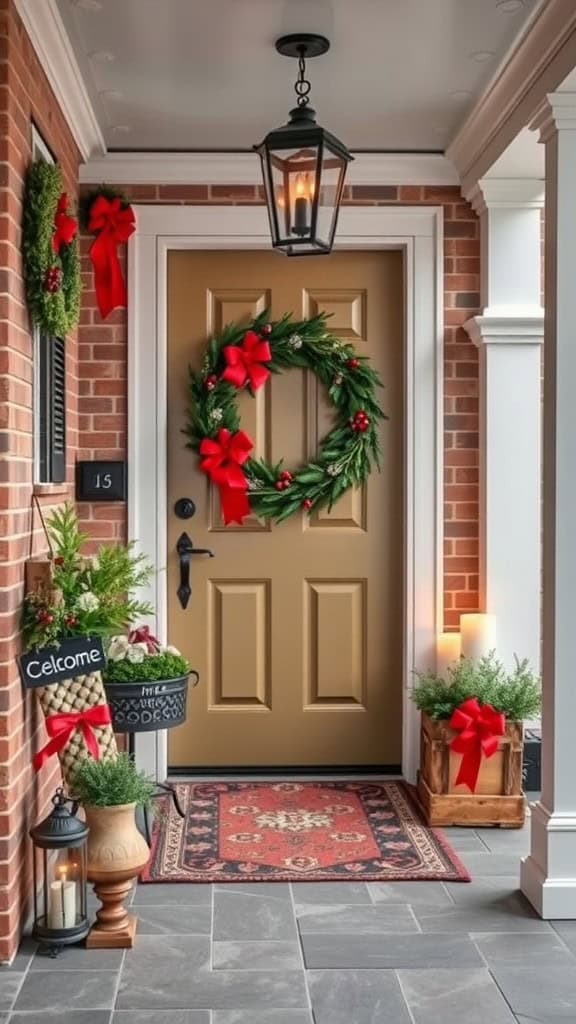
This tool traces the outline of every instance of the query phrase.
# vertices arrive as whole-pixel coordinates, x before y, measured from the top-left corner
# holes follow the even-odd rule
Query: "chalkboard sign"
[[[42,687],[70,678],[91,673],[103,668],[106,664],[101,639],[81,637],[66,640],[60,645],[36,649],[20,656],[18,660],[21,679],[26,688]]]
[[[126,463],[122,461],[82,461],[77,463],[76,490],[76,499],[82,501],[126,501]]]

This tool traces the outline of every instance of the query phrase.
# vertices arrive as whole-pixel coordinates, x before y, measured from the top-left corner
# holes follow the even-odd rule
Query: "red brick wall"
[[[463,200],[456,186],[355,186],[348,190],[346,202],[361,205],[385,205],[393,203],[442,205],[444,210],[445,298],[445,620],[447,628],[458,627],[460,612],[478,609],[478,354],[461,325],[479,311],[480,264],[478,219],[469,205]],[[80,380],[80,440],[81,458],[122,458],[126,453],[126,311],[117,310],[103,323],[96,308],[88,255],[90,239],[84,240],[83,259],[86,286],[80,332],[79,368]],[[244,185],[137,185],[119,187],[135,203],[217,204],[262,203],[261,189]],[[93,538],[124,537],[125,511],[123,506],[82,505],[81,514]]]
[[[47,800],[58,781],[57,765],[35,776],[31,767],[32,755],[43,740],[42,717],[33,694],[23,696],[14,660],[20,648],[19,626],[24,586],[24,562],[30,551],[31,507],[33,492],[32,435],[32,341],[24,299],[20,245],[23,177],[31,156],[31,126],[33,120],[62,167],[66,188],[73,199],[77,191],[78,152],[11,0],[0,0],[0,423],[0,961],[10,958],[17,946],[21,921],[27,911],[31,892],[29,827],[45,812]],[[77,441],[77,341],[74,335],[67,340],[68,443],[69,481],[72,477]],[[39,500],[46,505],[62,500],[69,489],[41,487]],[[42,535],[36,530],[35,551],[43,550]]]

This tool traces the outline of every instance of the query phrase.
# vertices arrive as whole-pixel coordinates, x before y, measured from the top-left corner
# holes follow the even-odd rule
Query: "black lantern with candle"
[[[29,831],[34,844],[33,858],[34,878],[34,913],[33,938],[39,942],[54,949],[79,942],[85,938],[90,929],[87,913],[87,838],[89,830],[84,822],[76,817],[77,804],[67,799],[60,787],[52,798],[53,808],[49,816]]]
[[[305,59],[326,53],[330,43],[325,37],[311,34],[300,34],[281,37],[275,45],[279,53],[299,60],[299,76],[295,86],[297,106],[291,110],[288,124],[270,132],[259,146],[254,147],[260,156],[272,237],[272,247],[290,256],[329,253],[332,248],[343,191],[347,165],[353,158],[343,143],[316,122],[315,112],[309,105],[310,82],[305,77]]]

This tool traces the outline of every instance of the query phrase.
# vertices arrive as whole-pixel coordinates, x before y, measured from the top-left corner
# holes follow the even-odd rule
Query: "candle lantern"
[[[90,829],[76,815],[78,804],[67,799],[60,787],[52,799],[53,809],[49,816],[29,831],[34,844],[33,858],[34,878],[34,914],[33,939],[54,949],[79,942],[85,938],[90,929],[87,913],[87,837]]]
[[[276,43],[277,52],[299,60],[299,76],[296,83],[297,105],[290,112],[289,123],[269,133],[261,144],[254,147],[261,159],[264,186],[271,229],[273,248],[289,256],[329,253],[332,248],[348,162],[354,159],[344,144],[316,122],[315,112],[309,105],[310,84],[305,75],[307,58],[319,56],[328,50],[329,42],[325,37],[311,34],[283,36]]]

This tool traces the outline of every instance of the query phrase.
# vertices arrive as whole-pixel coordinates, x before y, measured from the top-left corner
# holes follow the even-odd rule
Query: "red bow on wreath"
[[[260,364],[271,360],[271,351],[269,343],[264,341],[253,331],[246,331],[241,346],[224,346],[223,352],[227,365],[222,374],[222,379],[227,380],[240,389],[248,380],[253,390],[257,389],[262,386],[270,375],[270,371]]]
[[[247,483],[245,475],[241,467],[246,462],[253,447],[253,443],[249,436],[241,430],[233,434],[226,428],[220,428],[216,439],[204,438],[200,445],[200,452],[204,457],[200,466],[219,487],[221,506],[225,524],[235,521],[242,525],[243,519],[251,511],[246,493]]]
[[[454,752],[463,754],[455,785],[464,784],[474,793],[476,787],[482,756],[492,757],[499,748],[499,737],[505,733],[506,724],[504,714],[495,710],[490,704],[481,705],[475,697],[471,697],[461,703],[454,711],[448,723],[452,729],[459,730],[459,734],[452,739],[449,745]]]
[[[93,706],[80,712],[62,713],[53,714],[46,718],[45,723],[50,740],[34,757],[33,764],[35,771],[39,770],[48,758],[62,750],[72,734],[77,728],[81,729],[88,750],[94,759],[100,760],[100,750],[97,739],[91,726],[102,726],[111,724],[110,708],[107,704]]]
[[[52,236],[52,248],[55,254],[59,253],[60,249],[63,244],[70,244],[76,235],[78,227],[78,223],[76,218],[68,214],[68,198],[67,193],[62,192],[58,201],[57,208],[54,220],[54,230]]]
[[[129,632],[128,640],[130,644],[145,643],[147,647],[148,653],[154,654],[160,650],[160,643],[156,637],[152,635],[148,626],[144,625]]]
[[[127,305],[127,297],[126,286],[118,257],[117,248],[118,244],[126,242],[135,230],[135,214],[130,206],[122,207],[122,201],[119,196],[111,199],[99,194],[91,205],[88,228],[92,232],[99,232],[90,249],[90,255],[94,270],[96,294],[101,315],[104,319],[115,307]]]

